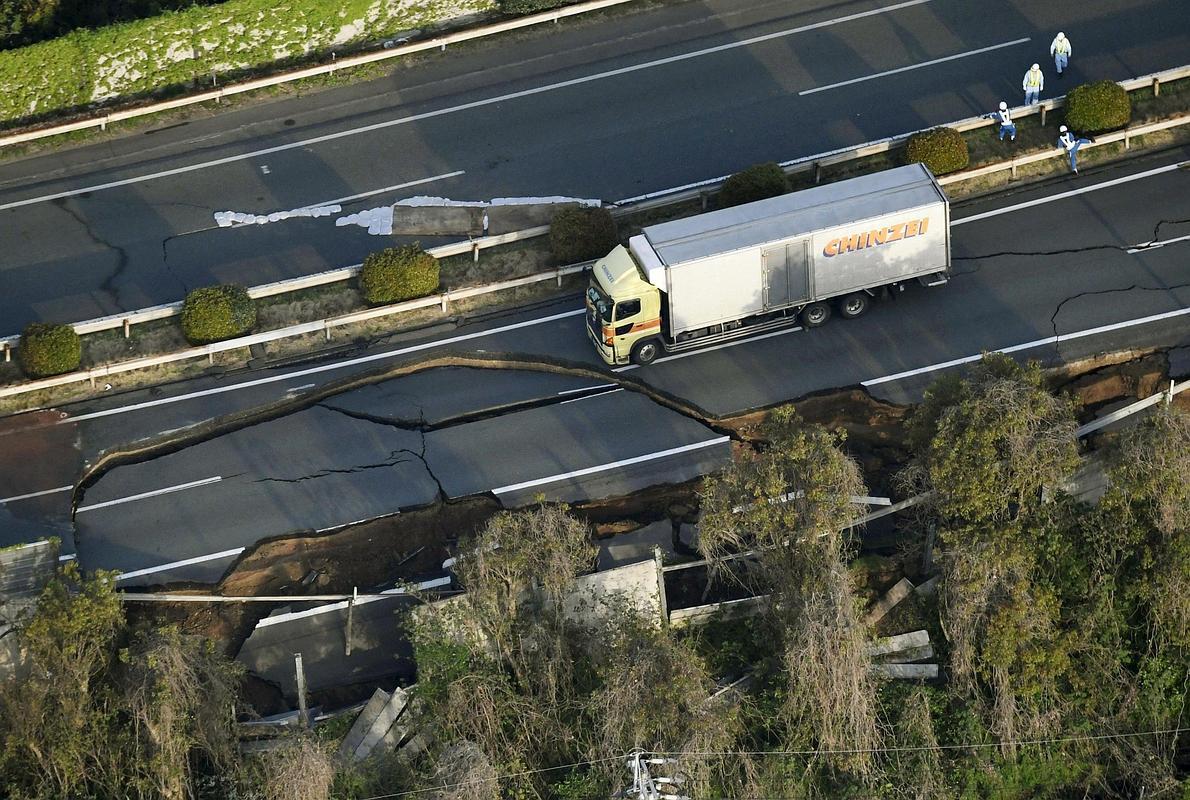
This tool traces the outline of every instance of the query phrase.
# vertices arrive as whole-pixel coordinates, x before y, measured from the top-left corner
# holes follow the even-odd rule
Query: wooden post
[[[295,674],[297,689],[299,708],[299,725],[303,728],[309,728],[309,716],[306,693],[306,683],[303,666],[302,653],[295,653]]]
[[[358,587],[353,587],[352,599],[348,601],[348,608],[346,629],[345,642],[345,655],[350,657],[352,648],[353,619],[354,607],[358,594]]]

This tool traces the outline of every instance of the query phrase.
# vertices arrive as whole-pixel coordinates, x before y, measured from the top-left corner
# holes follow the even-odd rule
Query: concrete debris
[[[929,644],[929,633],[925,630],[919,630],[908,633],[896,635],[878,639],[868,645],[868,655],[873,658],[877,658],[911,649],[925,646]]]
[[[918,596],[923,598],[932,596],[936,592],[941,576],[936,575],[916,587],[914,591]]]
[[[336,227],[343,227],[349,225],[356,225],[366,228],[370,235],[391,235],[393,231],[393,206],[382,206],[368,209],[336,219],[335,223]]]
[[[914,584],[906,578],[901,578],[887,593],[877,600],[864,619],[864,623],[869,626],[875,625],[882,619],[898,604],[908,596],[914,588]]]
[[[219,227],[230,227],[234,225],[262,225],[294,218],[309,218],[326,217],[342,211],[342,207],[338,205],[328,205],[299,208],[287,211],[273,212],[266,214],[258,214],[229,211],[214,212],[214,218]]]
[[[902,663],[909,663],[926,660],[934,657],[934,652],[931,644],[927,644],[920,647],[915,647],[882,657],[882,662],[891,664]]]
[[[389,703],[390,694],[381,689],[377,689],[361,711],[352,727],[341,743],[339,751],[341,758],[345,760],[351,759],[385,706]]]
[[[378,745],[383,744],[387,749],[396,748],[409,732],[409,716],[406,712],[410,707],[411,694],[407,689],[397,688],[390,694],[378,688],[363,709],[339,747],[340,758],[345,761],[361,761],[368,757]]]
[[[874,665],[874,669],[883,676],[893,679],[926,680],[936,679],[939,674],[939,668],[937,664],[878,664]]]

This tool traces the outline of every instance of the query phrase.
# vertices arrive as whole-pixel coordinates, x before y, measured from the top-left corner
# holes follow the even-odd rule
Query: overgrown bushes
[[[370,254],[365,258],[360,275],[360,288],[366,302],[373,305],[391,303],[426,296],[439,288],[440,275],[439,266],[435,258],[415,244],[397,248],[390,248]]]
[[[905,152],[905,162],[909,164],[917,162],[924,163],[936,176],[964,169],[969,163],[968,144],[959,131],[949,128],[941,127],[913,135],[907,142]]]
[[[719,206],[729,207],[780,195],[786,193],[789,189],[787,177],[779,165],[773,162],[754,165],[729,177],[724,183],[719,194]]]
[[[32,378],[41,378],[73,371],[79,367],[81,360],[81,345],[80,338],[71,325],[32,323],[26,327],[21,336],[18,348],[18,357],[22,368],[26,375]]]
[[[573,207],[560,210],[552,220],[550,228],[550,247],[555,258],[562,264],[570,264],[603,257],[618,243],[618,235],[615,221],[607,208]]]
[[[1066,98],[1065,113],[1065,122],[1070,128],[1081,133],[1094,133],[1125,127],[1131,119],[1131,104],[1128,92],[1117,83],[1107,80],[1079,85],[1069,92]]]
[[[221,75],[349,45],[367,39],[378,39],[403,30],[425,28],[454,17],[493,10],[497,0],[428,0],[418,3],[347,0],[332,3],[321,0],[228,0],[216,6],[196,5],[177,12],[92,30],[80,30],[55,39],[0,53],[0,120],[13,120],[80,106],[115,97],[143,94],[171,86],[188,86],[200,81],[209,86],[213,74]]]
[[[257,314],[255,304],[244,288],[234,285],[219,285],[194,289],[185,297],[181,317],[182,331],[187,340],[195,344],[203,344],[240,336],[250,330],[256,323]]]

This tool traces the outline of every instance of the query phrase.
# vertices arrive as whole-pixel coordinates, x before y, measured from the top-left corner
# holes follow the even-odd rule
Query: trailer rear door
[[[811,290],[809,279],[810,272],[809,239],[803,239],[767,248],[763,251],[763,262],[765,266],[766,287],[765,304],[766,309],[782,307],[809,299]]]

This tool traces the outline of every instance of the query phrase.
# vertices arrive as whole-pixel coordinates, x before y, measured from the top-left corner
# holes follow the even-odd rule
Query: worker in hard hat
[[[1058,32],[1051,44],[1050,51],[1054,59],[1056,71],[1058,76],[1062,76],[1072,52],[1071,44],[1063,32]]]
[[[1005,136],[1009,136],[1011,141],[1015,141],[1016,135],[1016,125],[1012,121],[1011,114],[1005,101],[999,102],[999,110],[993,113],[985,115],[986,118],[994,119],[999,122],[999,141],[1003,141]]]
[[[1060,133],[1058,141],[1059,146],[1065,149],[1068,155],[1071,169],[1073,173],[1078,174],[1076,153],[1082,145],[1091,143],[1091,140],[1086,138],[1076,138],[1066,125],[1061,125],[1059,129]]]
[[[1025,73],[1022,84],[1025,95],[1025,105],[1038,103],[1040,91],[1044,90],[1044,76],[1040,69],[1039,64],[1034,63],[1029,70]]]

